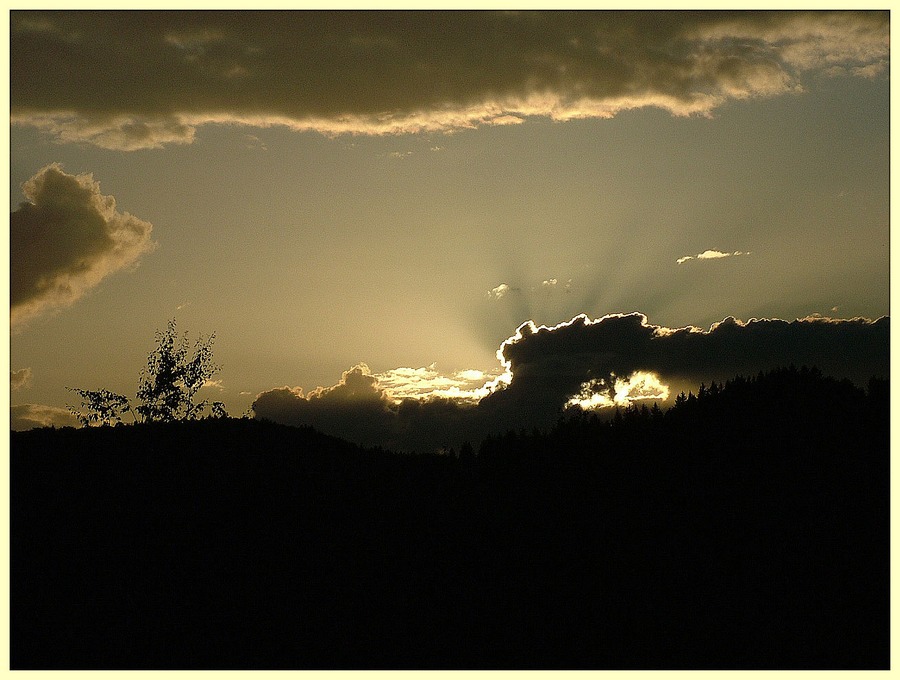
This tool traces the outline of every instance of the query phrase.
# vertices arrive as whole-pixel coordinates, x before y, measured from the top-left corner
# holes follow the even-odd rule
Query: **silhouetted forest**
[[[414,455],[362,448],[317,432],[246,419],[210,418],[197,421],[19,432],[11,434],[11,664],[13,669],[498,669],[885,669],[889,667],[889,399],[887,382],[873,379],[865,390],[810,369],[788,368],[702,387],[670,408],[630,407],[608,419],[572,414],[547,432],[512,432],[465,445],[448,455]]]

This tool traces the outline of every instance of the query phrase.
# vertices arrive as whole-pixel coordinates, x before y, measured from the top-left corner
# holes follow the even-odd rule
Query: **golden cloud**
[[[139,257],[155,247],[150,238],[152,225],[127,213],[117,212],[115,198],[100,193],[99,185],[90,174],[74,175],[65,173],[58,163],[43,168],[22,186],[27,201],[10,215],[10,289],[11,323],[14,327],[47,310],[72,304],[111,273],[134,264]]]
[[[451,131],[485,125],[518,124],[535,115],[561,121],[583,118],[608,118],[628,109],[658,107],[679,116],[707,115],[727,101],[803,90],[802,75],[810,71],[872,77],[886,69],[889,57],[889,12],[490,12],[324,11],[262,12],[240,11],[182,12],[13,11],[10,22],[10,88],[12,124],[33,126],[63,141],[85,141],[107,148],[127,150],[191,142],[199,125],[221,123],[318,131],[324,134],[388,134]]]

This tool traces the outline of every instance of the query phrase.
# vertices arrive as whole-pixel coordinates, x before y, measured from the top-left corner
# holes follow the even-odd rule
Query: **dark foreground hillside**
[[[868,669],[889,667],[889,440],[886,384],[873,383],[867,393],[808,371],[790,370],[715,387],[663,414],[635,409],[606,424],[587,417],[567,420],[549,434],[515,434],[486,441],[477,456],[403,456],[358,448],[315,432],[248,420],[212,420],[183,424],[12,433],[11,446],[11,664],[13,669],[618,668]]]

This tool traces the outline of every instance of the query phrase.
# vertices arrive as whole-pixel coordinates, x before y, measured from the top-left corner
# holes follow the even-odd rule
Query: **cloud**
[[[850,379],[862,384],[873,375],[886,377],[889,373],[889,319],[885,317],[873,322],[865,319],[838,320],[822,317],[810,317],[790,322],[777,319],[752,319],[746,323],[729,316],[706,331],[693,327],[673,329],[650,324],[642,313],[609,315],[592,321],[583,315],[553,327],[537,327],[531,322],[522,325],[513,336],[502,343],[498,356],[511,375],[509,386],[484,398],[478,407],[490,407],[506,419],[545,423],[558,415],[560,406],[583,392],[594,380],[608,391],[618,378],[629,380],[638,372],[649,372],[664,386],[697,386],[701,382],[721,381],[739,374],[747,375],[788,365],[816,366],[830,376]]]
[[[244,137],[246,149],[251,150],[268,151],[268,147],[265,142],[255,135],[249,134],[245,134]]]
[[[440,376],[434,368],[404,368],[373,375],[363,363],[345,372],[337,386],[317,389],[304,396],[300,388],[280,388],[261,393],[252,406],[256,416],[291,425],[310,425],[328,433],[368,444],[378,444],[405,449],[425,449],[479,440],[491,433],[552,425],[568,406],[603,407],[644,399],[666,400],[682,389],[696,389],[698,385],[791,365],[818,366],[825,374],[863,384],[873,375],[885,377],[889,374],[889,318],[839,320],[818,316],[788,322],[777,319],[755,319],[745,322],[729,317],[705,330],[689,326],[675,329],[651,324],[642,313],[608,315],[594,320],[582,315],[550,328],[527,322],[499,346],[498,357],[503,373],[460,372],[450,377]],[[453,386],[467,379],[473,386],[494,376],[494,380],[452,399]],[[473,393],[482,398],[474,404]]]
[[[32,372],[31,368],[25,368],[11,372],[11,389],[16,390],[30,386],[32,376]]]
[[[450,398],[455,400],[476,401],[488,394],[489,390],[485,385],[498,375],[489,375],[479,370],[469,369],[456,372],[450,375],[443,375],[436,370],[435,365],[427,367],[415,368],[398,368],[374,375],[379,387],[392,399],[398,402],[408,399]]]
[[[14,431],[21,431],[41,427],[77,427],[79,424],[76,418],[66,409],[57,407],[35,404],[24,404],[10,407],[10,428]]]
[[[749,252],[739,251],[727,252],[723,252],[716,250],[707,250],[694,256],[684,256],[676,260],[677,264],[682,264],[687,261],[696,259],[699,260],[705,260],[718,259],[736,256],[747,255],[752,254]]]
[[[500,299],[508,295],[513,292],[517,292],[519,289],[510,287],[507,283],[502,283],[490,290],[487,294],[488,297],[494,299]]]
[[[110,274],[135,263],[140,256],[155,247],[150,238],[152,225],[129,214],[117,212],[115,198],[102,195],[91,174],[73,175],[65,173],[60,165],[54,163],[43,168],[21,186],[27,201],[10,215],[10,288],[11,324],[15,326],[49,309],[71,305]]]
[[[281,387],[259,394],[253,404],[253,411],[259,416],[277,422],[295,425],[308,425],[330,434],[342,433],[343,437],[366,444],[376,444],[393,440],[394,435],[391,417],[395,402],[378,385],[368,366],[361,363],[344,372],[339,383],[330,387],[319,387],[304,396],[302,388]]]
[[[495,126],[512,125],[518,125],[526,122],[523,118],[513,115],[504,115],[492,118],[485,121],[487,124]]]
[[[89,142],[106,148],[128,150],[192,143],[198,126],[216,123],[312,130],[327,134],[385,134],[452,131],[486,125],[518,124],[533,116],[562,120],[611,117],[630,108],[657,107],[678,115],[707,115],[728,101],[801,91],[805,73],[818,72],[870,78],[887,69],[889,54],[889,12],[495,12],[277,12],[64,12],[14,11],[10,17],[10,91],[12,124],[31,125],[63,141]]]
[[[563,283],[558,278],[549,278],[541,282],[541,289],[547,292],[554,290],[561,289],[566,292],[570,292],[572,285],[572,278]]]
[[[489,376],[479,371],[461,371],[450,377],[440,376],[434,368],[400,368],[374,375],[365,364],[358,364],[342,374],[341,381],[331,387],[319,387],[304,396],[302,389],[285,387],[269,390],[258,395],[252,406],[255,416],[284,424],[310,426],[327,433],[367,445],[380,445],[402,450],[435,450],[447,445],[457,445],[466,438],[475,441],[487,431],[474,407],[472,396],[462,388],[479,383],[482,387]],[[444,391],[454,397],[441,396]]]
[[[668,399],[670,393],[668,386],[661,382],[658,376],[651,372],[641,371],[636,371],[626,378],[614,377],[608,380],[600,378],[593,378],[582,383],[581,389],[566,402],[566,406],[578,406],[584,410],[588,410],[618,406],[623,406],[636,401],[647,400],[664,401]]]

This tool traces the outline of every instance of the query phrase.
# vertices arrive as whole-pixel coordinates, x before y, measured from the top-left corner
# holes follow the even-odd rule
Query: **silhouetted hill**
[[[705,388],[668,410],[629,408],[607,423],[588,415],[563,419],[551,433],[513,433],[491,438],[454,456],[406,455],[363,448],[311,431],[240,419],[11,433],[11,660],[12,668],[300,668],[693,668],[889,668],[889,424],[887,383],[874,380],[866,391],[806,369],[787,369]]]

